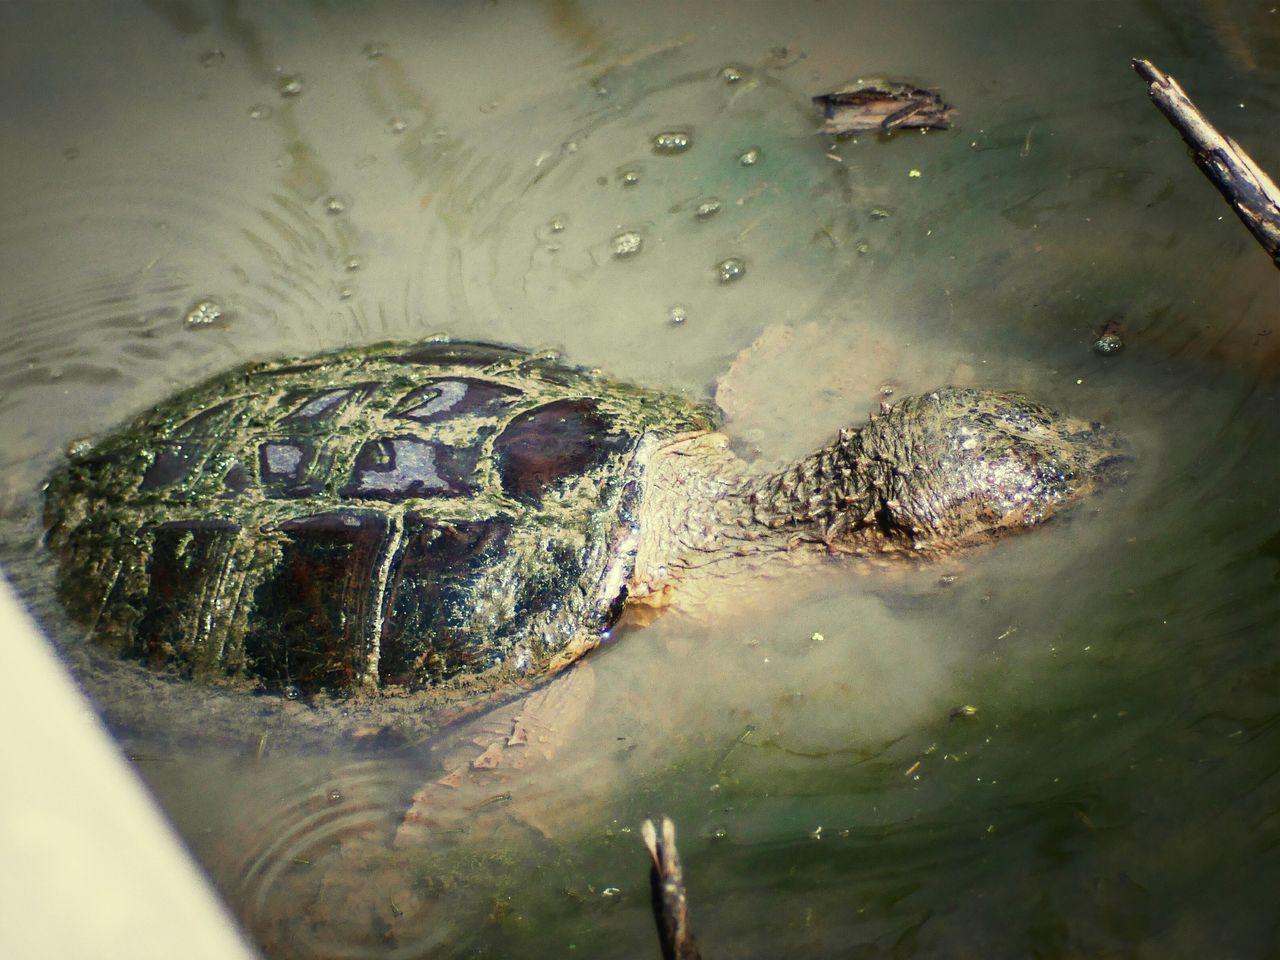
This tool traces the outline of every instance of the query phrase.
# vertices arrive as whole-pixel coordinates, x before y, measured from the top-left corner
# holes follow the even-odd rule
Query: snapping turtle
[[[175,396],[72,459],[49,481],[45,515],[49,544],[60,560],[63,602],[100,643],[201,678],[237,678],[277,690],[408,689],[459,702],[499,695],[562,668],[598,644],[629,602],[663,603],[807,561],[842,555],[931,555],[1035,526],[1093,489],[1117,458],[1115,440],[1098,424],[1069,419],[1014,394],[951,387],[902,401],[792,466],[771,474],[754,470],[730,449],[713,409],[567,365],[551,357],[483,343],[435,341],[412,345],[390,344],[242,367]]]

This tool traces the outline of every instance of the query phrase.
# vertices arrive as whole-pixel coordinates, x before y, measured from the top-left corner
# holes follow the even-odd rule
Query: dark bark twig
[[[660,829],[650,820],[644,821],[641,828],[644,841],[652,860],[651,881],[654,909],[658,925],[664,960],[701,960],[701,955],[689,926],[687,897],[683,881],[682,869],[676,845],[674,823],[667,817],[662,817]]]
[[[1222,194],[1248,229],[1280,269],[1280,191],[1274,182],[1235,141],[1223,136],[1196,107],[1176,80],[1145,59],[1133,59],[1134,70],[1149,84],[1149,93],[1153,101],[1193,150],[1196,163]]]

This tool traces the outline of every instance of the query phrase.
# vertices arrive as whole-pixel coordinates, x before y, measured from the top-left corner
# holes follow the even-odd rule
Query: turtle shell
[[[635,517],[648,449],[664,437],[714,426],[709,409],[515,349],[479,343],[441,341],[410,345],[391,344],[239,368],[173,397],[71,461],[51,478],[44,508],[49,544],[59,559],[62,600],[97,641],[200,677],[249,677],[273,688],[432,687],[494,674],[532,677],[556,668],[593,646],[620,613],[635,551]]]

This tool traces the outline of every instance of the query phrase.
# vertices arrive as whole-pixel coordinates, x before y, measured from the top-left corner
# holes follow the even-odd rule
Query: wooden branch
[[[1179,132],[1193,151],[1196,163],[1219,190],[1248,229],[1280,268],[1280,189],[1237,143],[1219,133],[1195,106],[1175,79],[1161,71],[1147,59],[1133,59],[1134,70],[1149,84],[1149,93],[1154,103]]]
[[[683,882],[682,870],[676,845],[674,823],[667,817],[662,817],[661,834],[651,819],[642,823],[642,835],[652,860],[651,883],[654,909],[658,925],[664,960],[701,960],[701,955],[689,926],[687,898]]]

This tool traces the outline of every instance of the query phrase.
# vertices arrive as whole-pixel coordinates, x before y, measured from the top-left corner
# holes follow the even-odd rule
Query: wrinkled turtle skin
[[[306,360],[256,364],[219,377],[173,397],[72,461],[51,480],[45,501],[49,543],[61,559],[63,602],[99,642],[200,677],[250,676],[273,688],[425,687],[504,668],[517,675],[543,675],[609,626],[620,613],[639,485],[635,454],[645,441],[712,426],[709,410],[519,351],[483,344],[435,342],[369,347]]]
[[[63,603],[98,643],[201,679],[239,680],[277,690],[432,690],[463,702],[553,673],[596,646],[629,601],[661,606],[722,595],[735,583],[748,600],[760,578],[844,555],[927,557],[1032,528],[1090,493],[1125,461],[1113,436],[1098,424],[1072,419],[1016,394],[950,387],[899,402],[797,463],[772,473],[741,460],[718,431],[716,411],[540,356],[489,344],[439,341],[366,347],[307,359],[256,364],[224,374],[164,402],[65,465],[50,480],[46,500],[47,542],[60,561]]]

